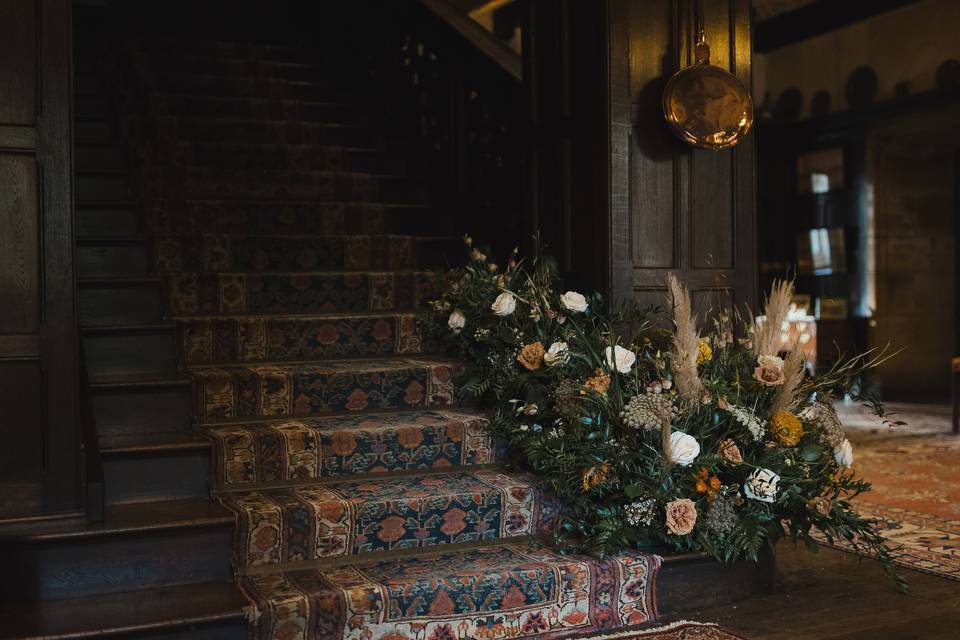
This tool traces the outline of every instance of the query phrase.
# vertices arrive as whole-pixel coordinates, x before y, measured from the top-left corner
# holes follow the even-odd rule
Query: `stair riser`
[[[114,132],[114,128],[111,122],[107,120],[82,120],[75,123],[74,128],[74,135],[76,143],[80,145],[89,144],[97,144],[104,145],[116,143],[116,137]]]
[[[162,322],[164,312],[159,288],[159,284],[148,283],[141,285],[82,285],[79,290],[79,312],[81,325],[128,324],[154,324]]]
[[[46,600],[99,595],[166,586],[228,580],[232,577],[230,551],[232,526],[220,526],[178,530],[145,532],[88,539],[36,542],[18,548],[13,556],[7,559],[0,597],[8,598]]]
[[[221,98],[210,96],[198,96],[165,94],[157,94],[155,105],[158,114],[177,116],[185,118],[195,117],[248,119],[255,120],[285,120],[308,123],[312,122],[366,126],[368,121],[363,113],[349,105],[330,103],[315,103],[286,99],[265,99]]]
[[[173,59],[196,58],[206,58],[212,60],[232,59],[252,61],[301,63],[313,60],[317,54],[315,49],[308,49],[285,45],[231,42],[213,42],[189,39],[174,38],[141,43],[142,48],[154,59],[161,60],[170,55]]]
[[[209,496],[209,486],[207,480],[210,474],[210,451],[201,449],[177,452],[138,453],[134,454],[114,453],[104,455],[103,460],[106,500],[108,504],[134,501],[203,498]]]
[[[406,176],[406,164],[401,156],[374,151],[346,150],[336,147],[293,145],[267,145],[257,146],[201,144],[193,145],[185,144],[178,150],[177,162],[186,166],[199,167],[215,167],[220,170],[319,171],[347,171],[387,175]]]
[[[140,245],[79,246],[76,255],[78,275],[82,278],[111,277],[121,277],[134,278],[148,276],[153,270],[151,263],[144,246]]]
[[[161,273],[198,272],[288,273],[295,272],[408,270],[416,267],[419,243],[411,236],[352,236],[330,237],[280,236],[246,236],[230,237],[210,235],[202,237],[189,236],[158,238],[153,252],[158,258],[157,271]],[[434,249],[434,243],[429,243],[429,249]]]
[[[357,371],[346,369],[340,372],[317,369],[292,373],[272,367],[227,372],[216,369],[197,369],[192,372],[194,379],[195,416],[200,422],[244,418],[303,417],[336,413],[391,409],[409,409],[453,406],[454,392],[449,366],[422,367],[412,363],[407,367],[377,371]]]
[[[351,96],[349,92],[337,89],[321,83],[307,82],[290,82],[282,80],[231,78],[223,78],[212,76],[174,75],[161,75],[157,77],[156,88],[162,93],[181,93],[221,97],[245,97],[253,95],[262,98],[291,99],[299,99],[320,102],[345,103],[351,102]]]
[[[169,389],[157,388],[137,390],[113,390],[95,389],[92,398],[98,433],[103,436],[144,433],[181,433],[189,431],[191,427],[192,398],[189,386]]]
[[[323,66],[299,64],[294,62],[267,62],[218,59],[212,56],[174,55],[175,56],[154,58],[158,65],[158,73],[191,74],[252,79],[278,79],[329,83],[330,77]]]
[[[213,439],[214,473],[213,481],[217,490],[236,490],[253,489],[272,483],[305,483],[319,478],[348,477],[365,474],[430,470],[447,471],[459,467],[496,464],[504,459],[504,448],[492,440],[487,427],[487,421],[476,416],[442,412],[422,412],[414,414],[382,414],[362,416],[333,417],[319,420],[286,420],[255,425],[222,426],[207,431]]]
[[[248,637],[248,630],[249,624],[240,616],[238,619],[199,625],[178,626],[173,628],[153,631],[139,631],[131,635],[126,634],[103,636],[119,640],[241,640]]]
[[[238,515],[237,562],[242,566],[257,566],[361,555],[367,557],[384,552],[503,540],[545,533],[556,512],[553,504],[526,482],[495,473],[481,473],[475,475],[433,476],[378,482],[372,479],[299,490],[275,490],[265,494],[254,493],[225,496],[222,503]],[[270,546],[263,543],[267,538],[274,542]]]
[[[245,180],[200,174],[187,176],[175,192],[190,198],[265,199],[269,200],[330,202],[345,201],[378,201],[382,199],[378,192],[379,181],[367,176],[346,173],[324,174],[316,178],[308,176],[302,181],[296,181],[284,176],[252,176]],[[400,202],[399,197],[391,193],[390,201]],[[174,193],[173,186],[169,192]]]
[[[87,335],[84,339],[89,374],[94,377],[133,374],[152,374],[156,378],[172,377],[176,374],[178,365],[173,330],[154,334],[133,333],[129,334],[101,334]]]
[[[271,318],[244,319],[240,318],[209,320],[202,319],[178,321],[176,339],[182,362],[189,365],[297,361],[397,355],[413,355],[425,352],[426,346],[412,314],[371,318],[333,318],[324,320]]]
[[[363,128],[351,126],[336,126],[324,124],[290,122],[264,123],[257,121],[218,121],[214,119],[182,119],[177,126],[177,134],[183,141],[224,141],[263,144],[291,144],[336,145],[358,147],[368,147],[373,144],[369,132]]]
[[[385,233],[403,235],[450,235],[454,217],[426,207],[379,204],[232,202],[228,200],[213,200],[193,199],[185,202],[182,206],[170,207],[150,213],[150,227],[160,234],[214,233],[275,235],[279,234],[346,235]]]
[[[126,166],[126,159],[125,154],[121,148],[109,146],[76,146],[75,151],[75,168],[78,173],[123,170]]]
[[[129,200],[131,194],[128,185],[128,178],[124,176],[92,176],[78,175],[76,180],[77,198],[79,202],[120,202]]]
[[[270,314],[294,315],[301,314],[385,312],[419,310],[432,293],[431,274],[423,272],[395,272],[391,273],[305,274],[169,274],[163,279],[172,312],[176,316]]]
[[[140,212],[126,208],[94,208],[78,206],[76,210],[77,236],[95,236],[128,237],[139,234],[142,226]]]

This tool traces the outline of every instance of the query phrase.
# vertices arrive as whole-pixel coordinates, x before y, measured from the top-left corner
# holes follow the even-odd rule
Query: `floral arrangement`
[[[669,280],[671,314],[630,304],[609,305],[599,296],[559,290],[553,262],[542,257],[525,266],[515,251],[502,269],[465,237],[470,259],[465,268],[440,274],[440,294],[426,320],[432,334],[465,362],[459,381],[463,398],[488,410],[492,429],[504,439],[515,464],[533,471],[563,505],[554,533],[560,547],[604,555],[626,547],[664,546],[683,551],[704,551],[721,560],[756,559],[763,548],[787,534],[816,550],[815,529],[831,541],[846,540],[859,551],[879,558],[896,578],[883,537],[852,508],[850,500],[871,487],[850,471],[854,454],[830,399],[846,392],[860,398],[858,378],[885,358],[881,351],[850,358],[817,377],[808,374],[799,345],[781,354],[781,327],[789,308],[793,285],[776,283],[766,301],[764,323],[734,322],[732,310],[714,310],[711,331],[699,334],[688,291],[673,276]],[[882,405],[863,397],[882,415]]]

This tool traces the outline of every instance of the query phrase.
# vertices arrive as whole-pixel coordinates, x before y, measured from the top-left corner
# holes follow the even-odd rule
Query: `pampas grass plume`
[[[692,402],[700,402],[705,390],[699,377],[696,364],[699,345],[699,335],[696,328],[689,292],[677,279],[674,275],[670,274],[667,278],[673,301],[673,317],[675,328],[671,357],[677,391],[681,399]]]
[[[765,301],[765,319],[761,326],[757,327],[753,343],[754,351],[757,356],[776,356],[780,350],[780,338],[783,324],[787,319],[790,306],[794,292],[793,281],[774,281],[770,294]]]

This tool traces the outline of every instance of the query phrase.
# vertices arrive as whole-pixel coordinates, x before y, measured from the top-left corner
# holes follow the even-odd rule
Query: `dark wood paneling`
[[[3,470],[3,480],[10,481],[34,480],[42,477],[44,466],[43,444],[45,439],[46,423],[44,413],[42,374],[39,366],[35,361],[17,362],[0,362],[0,404],[3,408],[4,416],[0,423],[0,440],[4,443],[0,450],[0,466]]]
[[[735,148],[718,152],[690,149],[670,132],[663,118],[661,102],[664,84],[675,71],[691,64],[695,22],[691,4],[674,0],[652,0],[641,5],[627,0],[608,1],[609,21],[610,152],[611,294],[618,298],[630,297],[643,304],[664,302],[667,273],[674,273],[689,285],[701,312],[735,300],[737,304],[751,303],[755,297],[753,163],[753,136]],[[705,3],[704,24],[713,63],[734,73],[746,86],[750,86],[750,10],[748,0]]]
[[[33,125],[37,112],[37,13],[38,9],[36,0],[4,0],[0,5],[0,125]]]
[[[0,153],[0,251],[0,308],[5,309],[0,315],[0,335],[15,334],[38,334],[40,319],[39,236],[38,202],[36,161],[33,156],[26,154]]]

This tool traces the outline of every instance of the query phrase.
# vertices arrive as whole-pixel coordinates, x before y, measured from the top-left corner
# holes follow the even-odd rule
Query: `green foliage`
[[[439,274],[441,293],[424,319],[431,335],[466,363],[457,380],[462,399],[489,412],[492,431],[504,440],[515,463],[534,472],[563,505],[554,533],[559,548],[605,555],[627,547],[654,545],[683,551],[702,550],[725,562],[744,557],[753,559],[785,534],[816,548],[811,531],[820,530],[830,539],[846,539],[892,566],[889,552],[872,524],[858,515],[849,501],[870,487],[842,467],[837,452],[844,435],[831,420],[829,394],[854,392],[883,416],[883,406],[860,391],[863,375],[885,358],[884,353],[868,353],[842,362],[822,376],[800,378],[788,414],[802,428],[787,439],[772,425],[777,387],[763,384],[753,376],[759,360],[746,340],[735,339],[731,322],[721,320],[705,339],[696,371],[706,393],[704,398],[682,399],[674,386],[673,338],[659,309],[643,309],[629,302],[612,305],[595,294],[560,293],[553,261],[539,259],[525,266],[515,252],[501,270],[466,239],[471,259],[464,269]],[[693,437],[700,451],[688,464],[676,464],[665,452],[664,430]],[[678,533],[668,525],[668,505],[681,498],[694,501],[697,519],[689,533]],[[778,477],[777,486],[761,497],[762,487],[752,485],[755,472]],[[632,353],[633,363],[611,361],[608,354],[616,348]],[[720,499],[725,510],[710,512]],[[738,456],[722,451],[730,443]],[[623,409],[633,399],[632,413]],[[721,309],[720,318],[733,315]]]

